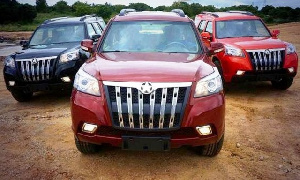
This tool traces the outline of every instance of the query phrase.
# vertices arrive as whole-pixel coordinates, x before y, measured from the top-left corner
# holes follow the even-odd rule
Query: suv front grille
[[[22,79],[25,81],[34,81],[47,80],[51,79],[53,73],[55,60],[57,57],[58,56],[54,56],[50,57],[37,58],[27,59],[18,59],[16,60],[19,71],[22,76]]]
[[[283,68],[285,53],[285,49],[283,48],[279,49],[272,49],[252,50],[246,50],[248,53],[250,57],[253,67],[254,70],[257,71],[265,71],[278,70]]]
[[[129,82],[114,82],[104,81],[106,96],[111,115],[112,123],[115,127],[122,129],[132,129],[136,130],[143,129],[153,130],[158,129],[178,129],[183,115],[186,103],[190,90],[191,82],[175,83],[150,83],[153,89],[153,91],[149,94],[140,92],[143,83]]]

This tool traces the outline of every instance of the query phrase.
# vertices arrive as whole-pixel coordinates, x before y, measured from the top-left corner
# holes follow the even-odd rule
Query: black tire
[[[217,60],[215,60],[213,61],[218,70],[220,75],[221,75],[223,86],[224,88],[225,82],[225,81],[223,73],[222,67],[219,61]]]
[[[33,92],[25,92],[21,90],[12,90],[11,93],[15,100],[19,102],[25,102],[30,101],[33,95]]]
[[[285,90],[287,89],[292,85],[293,81],[293,77],[284,77],[277,81],[270,81],[272,82],[272,86],[277,89],[281,90]]]
[[[219,141],[215,143],[202,146],[198,148],[198,150],[200,154],[200,155],[212,157],[217,155],[220,151],[222,148],[224,140],[224,134]]]
[[[83,142],[79,140],[75,137],[74,136],[75,140],[75,143],[77,148],[81,153],[86,154],[91,154],[99,152],[100,148],[100,145],[98,145],[86,142]]]

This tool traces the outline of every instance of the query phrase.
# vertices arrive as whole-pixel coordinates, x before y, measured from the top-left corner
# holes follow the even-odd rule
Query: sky
[[[281,6],[289,6],[293,8],[295,8],[300,7],[300,0],[238,0],[234,1],[226,0],[183,0],[181,1],[186,1],[190,3],[198,3],[204,5],[213,5],[218,8],[223,7],[237,5],[252,5],[257,6],[260,8],[264,6],[265,5],[271,5],[276,7]],[[107,2],[113,5],[118,4],[128,5],[130,3],[137,3],[139,2],[147,4],[153,7],[162,6],[160,5],[170,6],[175,1],[173,0],[114,0],[110,1],[106,0],[80,0],[82,2],[86,2],[90,4],[92,3],[97,4],[103,4]],[[28,3],[32,5],[35,5],[36,0],[17,0],[18,2],[23,3]],[[53,5],[60,0],[46,0],[48,5],[52,6]],[[79,0],[64,0],[65,1],[70,5]]]

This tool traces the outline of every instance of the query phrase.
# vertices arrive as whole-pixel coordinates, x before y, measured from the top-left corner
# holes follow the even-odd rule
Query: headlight
[[[76,74],[74,83],[73,87],[77,89],[79,91],[89,94],[97,96],[100,96],[100,91],[98,81],[96,78],[90,75],[81,69],[79,69],[79,70]]]
[[[220,75],[217,69],[218,68],[214,68],[214,72],[211,74],[205,77],[199,81],[197,82],[195,92],[194,97],[201,97],[206,96],[220,92],[222,90],[223,90],[222,80]]]
[[[77,49],[78,50],[70,51],[65,53],[60,56],[60,62],[66,62],[78,59],[79,57],[79,50]]]
[[[5,59],[4,63],[6,67],[7,66],[13,68],[15,68],[15,63],[14,58],[10,57],[12,56],[7,56]]]
[[[225,46],[225,54],[233,56],[245,57],[245,56],[244,52],[240,49],[232,46],[225,45],[224,48]]]
[[[296,50],[294,46],[292,45],[294,44],[288,43],[287,44],[287,48],[286,46],[287,52],[287,54],[291,54],[295,52],[296,52]]]

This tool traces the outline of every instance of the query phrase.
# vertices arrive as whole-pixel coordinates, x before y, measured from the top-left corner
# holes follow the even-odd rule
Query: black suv
[[[47,20],[35,30],[29,41],[22,41],[19,43],[23,46],[23,50],[7,56],[5,60],[4,75],[5,81],[7,88],[15,99],[20,102],[29,101],[33,95],[33,93],[38,91],[67,89],[72,87],[75,74],[84,62],[89,57],[89,53],[81,50],[80,42],[84,39],[92,39],[96,43],[97,40],[101,35],[105,27],[105,23],[103,19],[94,15],[86,15],[81,17],[61,17]]]

